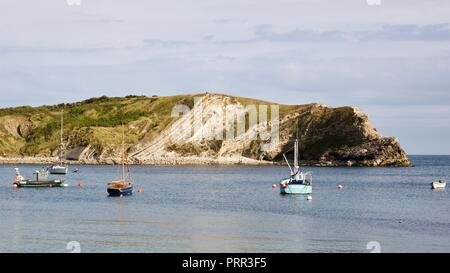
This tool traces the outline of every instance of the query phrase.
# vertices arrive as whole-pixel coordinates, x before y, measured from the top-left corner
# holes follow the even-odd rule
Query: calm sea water
[[[382,252],[450,252],[450,190],[434,191],[430,189],[430,182],[441,179],[450,183],[450,156],[410,156],[416,166],[412,168],[305,168],[314,172],[314,189],[312,202],[301,196],[281,196],[278,189],[272,189],[271,185],[289,173],[284,167],[133,167],[132,172],[135,184],[142,187],[143,192],[124,198],[109,198],[106,193],[106,183],[118,177],[118,167],[106,166],[70,166],[81,170],[76,174],[71,173],[66,177],[71,187],[46,189],[13,189],[11,185],[14,174],[14,166],[6,165],[0,166],[0,252],[70,252],[66,248],[70,241],[78,241],[82,252],[368,252],[367,247],[368,242],[376,241],[380,244]],[[24,164],[21,168],[23,175],[29,176],[40,166]],[[85,188],[76,187],[78,181],[84,181]],[[343,191],[336,188],[337,184],[345,185]]]

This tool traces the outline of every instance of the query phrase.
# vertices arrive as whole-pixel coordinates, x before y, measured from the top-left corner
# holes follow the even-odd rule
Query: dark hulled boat
[[[28,188],[61,187],[67,187],[68,185],[64,180],[58,179],[49,180],[48,177],[48,170],[44,170],[38,171],[35,172],[35,180],[27,179],[24,178],[20,173],[19,169],[17,167],[15,170],[16,172],[15,181],[13,184],[14,187]]]
[[[133,191],[133,185],[131,182],[127,182],[123,181],[119,180],[121,181],[115,181],[108,183],[107,191],[110,196],[125,196],[132,195]]]
[[[133,193],[133,184],[130,177],[130,173],[128,165],[127,154],[125,150],[124,137],[124,133],[123,124],[122,127],[122,154],[121,158],[122,168],[122,176],[120,180],[113,181],[107,184],[107,191],[110,197],[111,196],[115,196],[119,197],[132,195]]]

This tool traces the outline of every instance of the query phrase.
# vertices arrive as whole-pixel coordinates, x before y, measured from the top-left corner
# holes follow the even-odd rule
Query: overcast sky
[[[450,154],[450,0],[381,0],[380,6],[369,6],[366,0],[168,0],[161,1],[141,0],[81,0],[81,6],[69,6],[66,0],[0,0],[0,107],[23,105],[38,105],[77,101],[95,96],[119,96],[131,94],[164,95],[210,91],[257,98],[283,103],[298,104],[317,102],[334,106],[350,105],[359,107],[368,114],[376,128],[386,136],[398,136],[406,151],[411,154]]]

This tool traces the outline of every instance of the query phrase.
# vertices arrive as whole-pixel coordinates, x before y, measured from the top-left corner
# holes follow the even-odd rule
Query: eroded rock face
[[[181,159],[188,157],[192,163],[192,158],[198,158],[200,163],[206,158],[214,159],[218,162],[233,159],[246,158],[254,160],[278,162],[283,162],[283,152],[291,149],[298,129],[299,135],[301,163],[307,165],[330,166],[410,166],[411,164],[396,138],[383,137],[377,130],[373,128],[366,114],[353,107],[332,108],[319,104],[312,104],[297,107],[280,117],[280,144],[269,150],[261,151],[261,141],[252,140],[250,136],[256,132],[251,127],[246,133],[231,140],[215,141],[198,140],[195,135],[185,139],[180,137],[178,129],[186,122],[193,120],[193,112],[179,119],[157,138],[150,142],[139,144],[139,148],[134,151],[132,158],[139,162]],[[215,95],[208,95],[202,98],[204,107],[213,105],[223,109],[231,103],[237,103],[229,98]],[[204,130],[209,131],[213,129],[215,124],[206,118],[203,125]],[[292,159],[293,155],[290,151],[286,156]]]
[[[24,120],[18,125],[17,130],[18,134],[23,138],[27,138],[32,131],[35,127],[31,119],[32,118],[28,118]]]
[[[297,116],[300,135],[300,154],[302,161],[306,164],[311,164],[323,166],[411,166],[409,159],[396,138],[382,136],[379,132],[373,128],[366,114],[362,113],[359,109],[350,107],[336,108],[335,109],[319,105],[314,105],[305,111],[310,114]],[[292,131],[286,130],[283,132],[292,141]],[[287,141],[284,148],[288,148],[291,143]],[[280,153],[276,157],[280,158]]]
[[[399,141],[395,138],[390,138],[386,137],[362,143],[363,144],[351,147],[346,147],[339,149],[328,151],[322,156],[321,161],[332,162],[332,165],[339,166],[378,166],[382,167],[391,166],[410,166],[411,163],[405,153],[400,146]]]
[[[29,117],[19,116],[5,116],[0,118],[0,120],[1,130],[10,135],[14,137],[17,137],[26,138],[35,127],[33,123]]]
[[[18,116],[9,115],[0,117],[0,156],[16,156],[20,155],[20,147],[24,145],[26,139],[35,127],[35,126],[29,117],[23,116]]]

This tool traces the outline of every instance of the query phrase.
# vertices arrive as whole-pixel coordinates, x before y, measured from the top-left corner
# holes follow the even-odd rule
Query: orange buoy
[[[277,185],[276,184],[272,184],[272,189],[276,189],[277,187]]]

